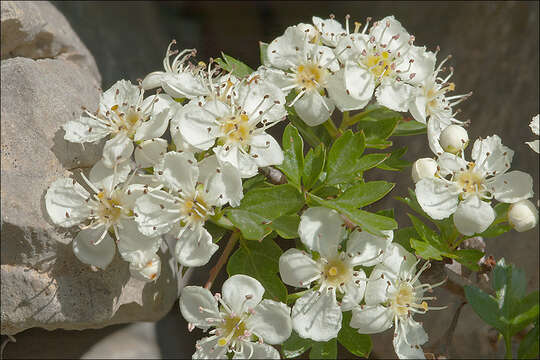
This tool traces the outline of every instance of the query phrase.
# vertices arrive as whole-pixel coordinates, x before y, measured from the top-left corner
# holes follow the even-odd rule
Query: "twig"
[[[210,271],[209,278],[205,285],[205,289],[210,289],[214,281],[221,270],[221,269],[226,262],[228,258],[240,236],[240,232],[237,230],[232,233],[224,250],[217,263]]]

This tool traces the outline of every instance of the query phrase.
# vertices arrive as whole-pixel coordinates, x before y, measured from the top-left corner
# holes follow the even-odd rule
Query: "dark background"
[[[344,23],[344,15],[351,14],[351,20],[364,23],[367,16],[377,19],[393,14],[416,39],[415,44],[434,50],[437,45],[442,49],[438,57],[441,61],[448,53],[454,55],[449,64],[456,68],[452,79],[456,84],[456,94],[473,91],[474,95],[460,106],[463,111],[458,119],[473,121],[469,133],[470,140],[498,133],[505,144],[516,151],[512,167],[532,174],[535,180],[535,199],[538,199],[538,156],[523,143],[532,139],[533,135],[528,126],[532,116],[539,112],[539,2],[337,2],[268,1],[252,2],[67,2],[53,1],[54,5],[63,13],[94,56],[102,76],[102,86],[105,90],[122,77],[134,81],[152,71],[161,70],[166,48],[172,39],[177,39],[177,49],[197,48],[200,60],[216,57],[223,51],[255,68],[259,65],[258,41],[269,42],[283,33],[286,27],[301,22],[310,22],[312,14],[326,19],[331,12]],[[7,345],[5,357],[79,357],[101,339],[127,327],[118,325],[99,330],[72,331],[31,329],[16,336],[18,342]],[[487,252],[497,257],[503,256],[527,270],[530,289],[538,289],[538,228],[526,233],[511,232],[499,238],[489,240]],[[151,330],[163,357],[192,357],[194,341],[202,334],[197,331],[190,337],[176,305],[167,317],[153,325]],[[480,321],[469,309],[468,315],[463,315],[450,354],[459,357],[493,357],[498,349],[480,344],[489,342],[487,331],[475,325]],[[405,157],[409,162],[430,154],[425,137],[421,136],[394,139],[397,146],[407,145],[409,150]],[[403,195],[412,184],[408,173],[374,171],[368,174],[368,178],[398,182],[392,196]],[[400,226],[408,226],[404,208],[390,197],[377,206],[382,209],[396,206]],[[435,333],[445,331],[447,316],[435,314],[430,317],[430,328]],[[386,337],[381,345],[375,347],[373,355],[379,357],[392,356],[393,351],[390,338]],[[206,279],[208,266],[196,273],[192,283],[202,285]]]

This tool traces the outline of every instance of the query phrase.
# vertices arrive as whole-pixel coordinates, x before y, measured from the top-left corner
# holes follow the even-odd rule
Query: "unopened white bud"
[[[152,258],[147,261],[142,263],[136,262],[130,263],[129,269],[132,276],[137,279],[148,282],[156,280],[159,277],[161,268],[161,261],[158,255],[154,254]]]
[[[445,128],[441,133],[439,141],[440,141],[440,144],[444,151],[455,154],[466,148],[468,144],[469,140],[468,133],[463,127],[453,124]]]
[[[521,200],[521,201],[511,204],[508,211],[508,221],[515,230],[519,232],[523,232],[532,229],[537,225],[539,217],[538,211],[531,201],[527,200]]]
[[[415,183],[424,178],[428,178],[432,177],[436,174],[438,165],[434,159],[428,158],[422,158],[415,161],[412,166],[412,176],[414,183]]]

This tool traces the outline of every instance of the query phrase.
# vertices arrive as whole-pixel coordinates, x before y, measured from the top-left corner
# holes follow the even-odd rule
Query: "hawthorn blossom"
[[[259,167],[282,164],[283,158],[283,153],[279,144],[274,138],[264,131],[284,119],[286,112],[284,105],[285,98],[281,90],[267,81],[261,80],[259,75],[255,73],[248,78],[244,79],[234,86],[225,101],[217,99],[211,99],[204,103],[200,102],[198,107],[190,105],[189,110],[181,112],[177,115],[183,117],[178,123],[179,130],[184,140],[195,149],[206,150],[212,148],[220,164],[228,163],[238,170],[242,177],[251,177],[256,175]]]
[[[211,156],[198,163],[193,154],[186,152],[167,152],[154,168],[154,175],[165,187],[155,191],[150,191],[136,200],[134,212],[140,233],[150,236],[162,235],[169,232],[178,239],[175,249],[175,254],[179,263],[185,266],[201,266],[207,263],[218,247],[212,240],[212,236],[204,227],[205,221],[215,214],[214,207],[220,207],[228,203],[237,206],[243,196],[241,179],[236,169],[228,164],[219,165],[215,156]]]
[[[133,142],[140,142],[144,140],[161,137],[167,128],[169,120],[179,105],[169,95],[160,94],[144,98],[144,91],[141,86],[136,86],[125,80],[119,80],[111,88],[101,95],[98,111],[93,114],[86,110],[77,120],[70,121],[63,125],[65,132],[65,140],[77,143],[96,142],[110,135],[103,149],[103,164],[111,168],[117,163],[130,159],[134,149]]]
[[[84,263],[105,269],[114,257],[116,246],[111,234],[112,232],[118,245],[120,255],[135,266],[139,266],[141,261],[148,262],[147,258],[141,259],[137,257],[137,252],[148,252],[153,257],[160,247],[161,241],[160,237],[143,235],[138,230],[137,225],[133,218],[133,208],[136,199],[144,193],[148,191],[146,186],[141,184],[131,184],[127,178],[131,167],[126,163],[116,169],[109,169],[100,160],[91,170],[88,178],[81,172],[81,176],[93,193],[89,192],[72,178],[61,178],[52,183],[45,196],[46,209],[52,221],[57,225],[64,227],[79,225],[81,230],[73,240],[73,249],[76,256]],[[159,270],[147,276],[150,280],[157,278]]]
[[[527,231],[533,229],[538,224],[539,216],[538,210],[531,201],[527,200],[521,200],[517,202],[512,204],[511,204],[508,210],[508,222],[516,231],[521,232]]]
[[[540,115],[535,115],[532,119],[529,125],[532,131],[535,135],[539,136],[539,117]],[[531,148],[534,151],[538,153],[540,152],[540,140],[536,139],[538,140],[535,140],[530,142],[526,142]]]
[[[336,100],[336,105],[342,111],[354,110],[364,108],[372,98],[374,91],[378,103],[396,111],[406,111],[416,85],[420,83],[433,72],[435,61],[435,54],[422,47],[413,46],[414,37],[410,35],[393,16],[389,16],[374,23],[367,34],[370,18],[360,33],[360,23],[355,22],[354,32],[350,34],[349,25],[349,17],[346,17],[346,29],[347,35],[341,38],[336,47],[335,52],[342,64],[341,68],[332,79],[328,88],[331,98]]]
[[[423,296],[425,291],[429,291],[443,283],[431,285],[427,284],[421,284],[419,280],[420,275],[431,266],[429,262],[424,263],[420,270],[416,272],[416,266],[420,260],[416,260],[415,256],[409,253],[400,244],[391,244],[387,255],[382,263],[375,266],[368,280],[365,293],[365,304],[355,307],[352,311],[350,326],[357,329],[360,334],[372,334],[382,332],[394,326],[393,344],[396,353],[400,359],[425,359],[424,354],[420,346],[428,341],[428,336],[421,324],[412,318],[415,313],[423,314],[430,310],[439,310],[447,307],[430,307],[425,300],[431,300],[436,298]]]
[[[308,208],[302,215],[298,230],[301,241],[312,254],[293,248],[283,253],[279,260],[280,275],[284,283],[296,287],[305,287],[310,289],[295,302],[292,311],[292,320],[294,329],[301,337],[319,341],[327,341],[336,337],[341,327],[342,311],[351,310],[360,302],[364,294],[366,277],[365,272],[357,266],[372,266],[381,261],[383,253],[393,237],[393,231],[384,231],[385,238],[375,236],[362,231],[353,231],[346,242],[346,251],[341,251],[341,242],[346,238],[347,232],[344,227],[344,222],[337,211],[321,207]],[[317,252],[321,257],[314,257],[312,252]]]
[[[268,79],[276,84],[287,94],[294,89],[296,93],[295,97],[288,105],[294,108],[299,117],[310,126],[316,126],[326,121],[332,113],[335,107],[334,102],[325,95],[328,82],[333,73],[339,70],[339,64],[334,53],[331,48],[320,44],[317,40],[318,32],[312,25],[306,24],[287,27],[283,35],[273,40],[268,46],[267,50],[268,66],[261,69],[263,78]]]
[[[448,153],[443,153],[437,160],[439,168],[435,176],[431,178],[424,178],[417,182],[415,191],[419,203],[423,210],[432,218],[438,220],[446,218],[453,214],[453,221],[459,232],[465,235],[471,235],[485,231],[495,218],[495,212],[489,203],[493,199],[507,203],[514,203],[529,198],[533,195],[532,184],[532,176],[520,171],[507,172],[510,166],[514,152],[502,144],[499,136],[494,135],[483,139],[478,139],[474,144],[472,151],[473,162],[467,162],[464,158]]]
[[[213,327],[208,336],[196,342],[196,351],[193,355],[193,359],[227,359],[227,353],[233,352],[233,359],[260,359],[265,358],[280,359],[279,352],[271,345],[280,344],[289,338],[292,331],[290,315],[290,308],[283,303],[262,298],[265,291],[264,287],[254,278],[244,275],[234,275],[224,282],[222,289],[223,294],[217,293],[213,296],[208,289],[197,286],[188,286],[183,289],[179,302],[182,315],[189,323],[190,330],[196,327],[206,330]]]

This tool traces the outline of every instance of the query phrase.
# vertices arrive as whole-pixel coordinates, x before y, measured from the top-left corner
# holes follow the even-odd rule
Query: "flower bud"
[[[447,152],[455,154],[467,147],[469,140],[467,131],[463,127],[453,124],[445,128],[441,133],[439,141],[442,148]]]
[[[415,161],[412,166],[412,176],[414,183],[415,183],[424,178],[433,177],[437,171],[438,165],[436,161],[430,158],[422,158]]]
[[[521,200],[521,201],[511,204],[508,211],[508,221],[515,230],[519,232],[523,232],[532,229],[537,225],[539,217],[538,211],[531,201],[527,200]]]
[[[156,253],[151,259],[145,263],[130,263],[129,269],[132,276],[137,279],[147,282],[154,281],[159,277],[161,268],[161,261],[158,255]]]

